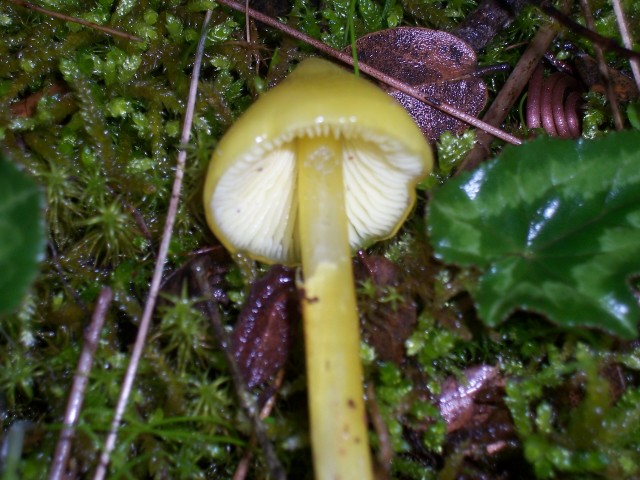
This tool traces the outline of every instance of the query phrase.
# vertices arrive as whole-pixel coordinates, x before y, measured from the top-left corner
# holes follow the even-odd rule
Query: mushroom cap
[[[325,60],[310,58],[305,60],[280,84],[261,96],[234,124],[219,142],[212,156],[204,188],[204,200],[207,222],[218,239],[232,252],[242,252],[257,260],[273,263],[295,264],[300,262],[296,229],[297,207],[297,143],[309,137],[332,136],[343,145],[343,174],[350,246],[354,249],[394,235],[409,213],[415,201],[415,184],[431,171],[433,163],[430,147],[411,117],[393,98],[371,83]]]

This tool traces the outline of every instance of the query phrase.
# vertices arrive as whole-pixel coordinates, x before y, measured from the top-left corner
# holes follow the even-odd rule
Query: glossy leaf
[[[41,259],[44,246],[44,227],[41,213],[42,201],[42,196],[35,182],[4,158],[0,156],[0,313],[5,313],[17,306],[21,300],[27,288],[36,275],[38,263]]]
[[[596,327],[627,338],[637,335],[640,307],[630,287],[630,278],[640,272],[640,132],[619,132],[598,140],[569,141],[541,139],[520,147],[507,147],[500,157],[469,174],[462,175],[434,193],[428,210],[430,235],[437,256],[447,262],[478,267],[483,272],[473,293],[480,317],[489,325],[496,325],[516,309],[538,312],[561,325]]]

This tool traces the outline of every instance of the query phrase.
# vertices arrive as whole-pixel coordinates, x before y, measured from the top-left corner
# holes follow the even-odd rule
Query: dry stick
[[[496,126],[502,123],[525,87],[532,73],[540,62],[556,34],[556,26],[554,22],[541,28],[537,33],[519,60],[512,73],[483,117],[484,121]],[[479,131],[476,136],[476,142],[474,147],[467,155],[457,171],[472,170],[479,165],[489,152],[489,148],[492,138],[485,131]]]
[[[53,459],[49,477],[50,480],[58,480],[66,478],[66,467],[71,450],[74,429],[80,414],[89,377],[102,328],[113,297],[112,290],[108,287],[103,287],[98,298],[91,321],[84,335],[84,344],[80,356],[68,400],[63,422],[63,427],[60,434]]]
[[[627,49],[632,49],[633,45],[629,31],[629,28],[624,15],[620,1],[621,0],[612,0],[612,2],[623,44]],[[638,89],[640,92],[640,60],[636,58],[632,58],[629,60],[631,68]]]
[[[272,395],[268,398],[260,412],[259,419],[263,420],[269,416],[275,405],[277,392],[280,387],[284,377],[284,369],[280,369],[273,384],[274,391]],[[251,460],[253,457],[253,453],[251,449],[247,449],[241,460],[240,460],[232,477],[232,480],[245,480],[248,474]],[[255,443],[255,435],[251,439],[250,444],[252,447]],[[217,314],[219,317],[219,312]]]
[[[377,471],[376,480],[386,480],[391,478],[391,474],[390,470],[394,454],[393,449],[391,445],[391,441],[389,429],[381,414],[373,383],[367,384],[367,395],[366,402],[370,420],[378,437],[379,449],[377,455],[378,463],[383,471]]]
[[[610,79],[609,70],[605,60],[603,51],[600,45],[594,43],[593,48],[597,61],[599,74],[605,86],[605,90],[608,101],[611,107],[614,123],[616,130],[623,130],[624,124],[613,85]],[[587,27],[591,30],[595,29],[594,21],[588,0],[580,0],[580,4]]]
[[[494,126],[488,124],[471,115],[461,111],[450,105],[433,98],[424,96],[420,91],[407,85],[388,75],[361,62],[357,62],[359,70],[376,79],[430,106],[470,125],[485,131],[506,142],[517,145],[523,143],[520,139]],[[217,0],[217,3],[228,7],[234,10],[245,13],[257,20],[281,31],[312,46],[323,53],[351,66],[355,65],[351,55],[338,51],[315,39],[293,28],[255,10],[247,8],[243,5],[232,0]]]
[[[109,35],[121,37],[131,41],[142,42],[143,40],[138,37],[119,30],[104,26],[88,21],[74,17],[69,16],[58,12],[52,11],[23,0],[9,0],[10,2],[23,7],[24,8],[55,18],[65,21],[79,24],[100,31]]]
[[[207,10],[205,17],[201,35],[196,52],[182,131],[180,149],[178,155],[175,176],[165,224],[148,296],[131,356],[120,393],[113,420],[93,480],[101,480],[105,477],[111,454],[114,448],[119,427],[125,411],[145,344],[148,331],[159,291],[180,197],[184,174],[186,158],[186,149],[189,139],[195,106],[198,79],[202,60],[207,28],[211,17],[211,11]]]
[[[621,46],[614,40],[608,37],[603,36],[599,34],[591,27],[588,28],[573,20],[565,14],[554,8],[549,2],[549,0],[528,0],[531,4],[536,6],[542,11],[573,32],[590,40],[595,44],[599,45],[608,51],[617,53],[628,58],[640,59],[640,52],[635,51]]]
[[[251,422],[255,436],[259,443],[264,455],[265,461],[269,470],[270,477],[276,480],[286,480],[285,471],[277,456],[275,449],[268,436],[255,400],[247,390],[242,373],[229,347],[229,341],[227,333],[222,323],[218,304],[213,300],[214,296],[210,283],[201,274],[196,276],[197,282],[205,297],[205,302],[214,334],[218,341],[220,349],[225,356],[231,377],[234,384],[240,405]]]

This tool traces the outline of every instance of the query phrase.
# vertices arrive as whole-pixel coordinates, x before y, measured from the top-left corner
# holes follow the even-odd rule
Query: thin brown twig
[[[367,385],[367,408],[369,412],[369,418],[378,437],[379,447],[377,458],[378,463],[382,471],[377,473],[376,480],[386,480],[391,478],[391,466],[394,454],[391,444],[391,438],[388,426],[382,417],[376,397],[375,388],[372,382]]]
[[[173,187],[162,237],[155,265],[149,292],[128,367],[125,375],[116,407],[114,417],[93,480],[103,480],[106,474],[111,454],[115,446],[118,430],[125,411],[145,344],[152,317],[159,291],[170,242],[172,235],[184,177],[187,149],[194,114],[199,74],[202,62],[207,29],[212,15],[211,10],[207,10],[202,27],[202,31],[196,52],[181,137],[180,149],[178,155]]]
[[[608,51],[614,52],[629,58],[640,59],[640,53],[630,49],[621,46],[614,40],[599,34],[591,27],[586,27],[573,20],[564,13],[554,8],[549,2],[549,0],[528,0],[532,5],[536,6],[542,11],[573,32],[586,38],[592,41],[594,45],[598,45]]]
[[[385,84],[455,118],[484,131],[508,143],[519,145],[523,142],[518,138],[473,116],[459,110],[449,104],[430,97],[426,97],[419,91],[378,70],[373,68],[366,64],[358,62],[359,70]],[[352,56],[332,48],[318,40],[272,18],[232,0],[217,0],[217,3],[250,16],[255,19],[287,34],[310,45],[323,53],[351,66],[355,64]]]
[[[275,405],[277,392],[281,385],[284,378],[284,369],[281,369],[276,376],[273,387],[274,391],[268,398],[260,412],[259,419],[263,420],[269,416]],[[251,448],[248,448],[242,458],[239,462],[233,475],[231,480],[245,480],[249,472],[251,459],[253,458],[253,452]],[[255,443],[255,435],[251,439],[250,444],[252,447]]]
[[[556,34],[556,25],[552,23],[541,28],[537,33],[519,60],[513,71],[485,114],[483,120],[493,125],[500,125],[504,120],[528,82],[533,71],[541,60]],[[473,149],[469,152],[460,166],[458,172],[466,171],[475,169],[489,153],[489,148],[492,138],[486,132],[478,131],[476,137],[476,142]]]
[[[249,15],[245,15],[245,32],[246,40],[250,45],[251,43],[251,39],[250,24]],[[249,9],[249,0],[245,0],[245,11]]]
[[[211,326],[220,348],[226,359],[230,375],[235,388],[240,406],[252,424],[253,432],[262,450],[266,464],[268,468],[270,477],[276,480],[286,480],[285,470],[279,460],[274,447],[269,438],[256,402],[247,389],[240,369],[229,347],[229,341],[227,333],[222,323],[218,305],[213,299],[214,297],[210,283],[206,282],[202,275],[197,275],[198,286],[203,291]]]
[[[612,0],[613,7],[624,47],[630,49],[634,46],[629,32],[629,28],[623,11],[620,0]],[[640,60],[636,58],[629,59],[631,69],[638,89],[640,92]]]
[[[133,35],[110,27],[106,27],[95,23],[50,10],[31,3],[24,0],[8,0],[12,3],[27,9],[61,20],[79,24],[102,32],[109,35],[124,38],[131,41],[142,42],[142,39]]]
[[[598,70],[601,78],[605,86],[606,97],[611,107],[612,114],[616,130],[621,130],[625,127],[615,91],[609,75],[609,70],[605,60],[602,47],[598,44],[594,42],[593,48],[598,65]],[[580,4],[586,25],[590,30],[594,30],[595,24],[588,0],[580,0]]]
[[[84,335],[84,343],[77,366],[69,396],[64,417],[63,424],[55,451],[49,476],[49,480],[60,480],[67,477],[66,470],[67,463],[70,455],[75,426],[78,420],[82,407],[90,373],[102,328],[113,297],[112,290],[108,287],[103,287],[100,293],[89,325]]]

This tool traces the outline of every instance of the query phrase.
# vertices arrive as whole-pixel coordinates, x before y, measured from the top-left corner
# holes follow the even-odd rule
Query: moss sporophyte
[[[300,288],[304,292],[303,309],[311,433],[316,478],[373,478],[363,398],[359,327],[350,250],[394,234],[411,210],[415,200],[414,186],[432,169],[432,153],[421,132],[401,106],[375,86],[324,60],[313,58],[303,61],[285,81],[261,97],[231,128],[221,140],[212,157],[204,191],[205,209],[209,225],[227,249],[270,263],[302,264],[304,280]]]

